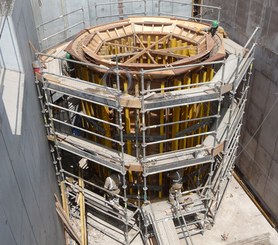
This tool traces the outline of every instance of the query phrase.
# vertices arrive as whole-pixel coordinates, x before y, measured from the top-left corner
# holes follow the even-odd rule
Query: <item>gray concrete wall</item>
[[[40,43],[40,48],[44,50],[49,48],[56,44],[63,42],[76,34],[85,27],[119,20],[120,6],[119,2],[123,2],[122,7],[123,18],[134,15],[157,15],[159,10],[165,14],[170,16],[175,15],[191,16],[191,6],[185,5],[185,3],[191,3],[191,0],[171,0],[161,3],[159,8],[159,0],[140,0],[136,1],[106,0],[101,1],[95,0],[73,0],[69,1],[61,0],[53,0],[43,1],[31,0],[33,10]],[[56,19],[58,17],[66,14],[66,16]],[[183,4],[178,4],[177,2],[181,2]],[[175,4],[170,3],[175,1]]]
[[[0,243],[4,245],[11,245],[15,244],[26,245],[33,245],[64,244],[64,235],[63,228],[57,215],[55,208],[54,193],[59,194],[57,183],[50,155],[36,92],[34,84],[34,78],[32,68],[32,61],[34,57],[30,49],[28,42],[30,39],[37,47],[38,41],[36,34],[34,20],[31,6],[29,1],[16,0],[13,10],[5,23],[6,33],[11,36],[15,43],[15,47],[11,47],[10,43],[2,42],[0,47],[1,61],[0,84],[0,164],[1,168],[0,175]],[[19,97],[22,102],[21,105],[13,102]],[[17,66],[14,62],[19,59],[22,66]],[[4,64],[10,64],[9,68],[14,71],[7,69]],[[12,127],[16,124],[16,130]],[[15,49],[19,52],[14,53]]]
[[[244,1],[236,0],[223,1],[217,0],[206,0],[205,3],[222,6],[221,16],[221,24],[226,30],[230,37],[241,44],[244,44],[257,25],[262,27],[258,46],[255,55],[255,69],[248,102],[242,133],[241,142],[242,147],[239,151],[240,155],[237,160],[237,164],[244,175],[258,196],[271,211],[274,217],[278,220],[278,132],[277,128],[278,124],[278,43],[278,0],[248,0]]]

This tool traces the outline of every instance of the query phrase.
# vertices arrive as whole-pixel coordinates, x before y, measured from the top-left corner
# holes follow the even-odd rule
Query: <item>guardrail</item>
[[[220,16],[221,8],[216,6],[207,5],[201,4],[195,4],[191,1],[187,3],[185,2],[174,1],[166,0],[159,0],[158,3],[158,15],[169,16],[178,17],[195,20],[195,21],[210,22],[216,19],[217,19],[219,23],[220,20]],[[201,15],[200,17],[195,17],[191,15],[183,15],[177,14],[174,10],[175,8],[179,8],[179,9],[184,7],[185,11],[187,7],[191,7],[190,8],[191,11],[194,6],[198,7],[205,8],[209,9],[213,11],[215,10],[217,11],[217,15],[216,18],[212,19],[214,18],[208,19],[210,18],[204,18],[202,14]],[[166,4],[171,5],[171,8],[165,8],[169,11],[165,12],[164,13],[163,4]]]
[[[77,9],[72,11],[45,22],[40,24],[36,27],[39,39],[40,50],[45,50],[54,46],[67,39],[71,37],[77,33],[81,30],[85,28],[84,8],[79,8]],[[52,30],[51,25],[53,25],[53,23],[58,22],[59,24],[59,20],[60,21],[64,22],[64,25],[61,25],[61,30],[58,31],[52,34],[45,36],[45,32],[47,28],[47,30]],[[81,17],[71,25],[68,24],[68,19],[72,17],[74,16],[72,15],[81,15]],[[79,27],[77,26],[81,26],[74,32],[69,34],[66,32],[71,32],[74,28]],[[58,34],[63,34],[63,38],[57,38]],[[60,25],[56,23],[56,25],[54,26]],[[55,40],[55,38],[57,39],[59,40]]]

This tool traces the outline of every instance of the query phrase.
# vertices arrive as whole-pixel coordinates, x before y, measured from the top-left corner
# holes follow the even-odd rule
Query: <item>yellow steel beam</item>
[[[181,110],[180,106],[173,108],[173,122],[181,121],[180,120],[180,112]],[[174,123],[176,124],[172,125],[172,138],[176,137],[176,135],[179,131],[179,123]],[[178,140],[174,140],[173,142],[172,140],[172,150],[178,150],[179,141]],[[175,86],[181,86],[182,83],[181,80],[179,80],[175,79],[174,84],[175,82]],[[177,90],[181,90],[181,88],[177,88]]]
[[[130,116],[130,112],[128,107],[127,106],[124,110],[125,114],[125,126],[126,134],[130,134],[131,132],[131,125]],[[131,140],[127,140],[127,153],[131,155],[132,153],[132,149]],[[128,83],[126,79],[124,82],[124,91],[127,95],[128,91]]]
[[[147,37],[147,46],[148,48],[151,44],[151,37],[149,34]],[[151,62],[151,60],[149,56],[148,55],[147,63],[150,64]]]
[[[120,53],[120,48],[118,44],[119,44],[119,41],[117,40],[116,39],[114,43],[115,43],[114,49],[115,47],[115,53],[116,55]]]
[[[87,67],[81,66],[81,69],[82,79],[86,81],[89,81],[89,71]]]
[[[179,40],[177,42],[177,47],[182,47],[182,42],[183,41]],[[176,53],[182,55],[183,51],[180,49],[181,50],[177,50]]]
[[[206,79],[207,81],[211,81],[213,79],[214,75],[214,70],[210,65],[207,69],[207,75]],[[210,114],[210,102],[207,102],[207,105],[206,116],[209,116]],[[208,130],[208,125],[206,125],[205,128],[205,132],[209,131]]]
[[[163,56],[163,64],[165,64],[169,61],[167,61],[168,57],[167,56]],[[167,48],[166,44],[166,40],[163,40],[163,49],[166,49]]]
[[[144,41],[144,39],[143,35],[140,35],[139,42],[141,42],[141,46],[142,45]],[[143,55],[141,55],[140,58],[140,63],[144,63],[143,59]],[[143,45],[143,46],[144,46],[145,45]]]
[[[192,107],[190,113],[190,118],[188,119],[193,119],[197,117],[198,108],[198,104],[195,104],[190,107]],[[195,72],[192,75],[192,83],[195,84],[199,83],[199,74]],[[191,137],[190,140],[190,146],[193,147],[194,145],[194,137]],[[195,124],[193,123],[197,123],[193,121],[190,125]],[[192,132],[193,135],[196,132]]]
[[[182,51],[182,55],[187,56],[189,55],[189,49],[185,48],[187,49],[183,49]],[[181,45],[184,47],[187,47],[188,46],[187,42],[185,42]]]
[[[155,36],[155,43],[156,41],[155,49],[158,49],[159,47],[158,43],[159,37],[157,36]],[[156,54],[155,60],[158,64],[159,60],[158,62],[158,57]]]
[[[177,42],[176,38],[172,38],[170,42],[171,48],[176,48],[177,46]],[[171,58],[172,62],[176,61],[174,59],[174,57]],[[176,51],[173,52],[176,53]]]
[[[187,105],[182,107],[182,120],[187,120],[189,116],[188,114],[189,112],[189,106]],[[187,76],[184,76],[183,83],[184,85],[188,85],[191,84],[191,78]],[[187,139],[183,139],[182,141],[181,139],[181,143],[180,147],[181,149],[185,149],[187,147],[186,143]],[[186,128],[187,128],[188,124],[188,122],[186,122],[182,124],[182,130]],[[185,87],[185,89],[187,89],[190,87]]]
[[[199,116],[201,119],[204,115],[204,103],[201,103],[198,105],[199,109]],[[207,78],[207,73],[206,71],[202,71],[201,73],[201,77],[200,82],[206,82]],[[198,136],[197,144],[201,144],[202,143],[201,141],[203,140],[201,136]],[[202,133],[204,127],[200,127],[198,130],[199,135],[201,133]]]
[[[189,52],[189,56],[195,56],[197,54],[196,49],[193,45],[190,45]]]

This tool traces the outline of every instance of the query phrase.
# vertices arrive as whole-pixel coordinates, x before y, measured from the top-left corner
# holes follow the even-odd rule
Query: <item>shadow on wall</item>
[[[21,135],[22,118],[22,114],[24,94],[24,75],[21,62],[21,58],[19,52],[18,46],[16,40],[13,24],[10,17],[1,17],[0,34],[0,100],[0,124],[1,126],[4,111],[6,111],[7,116],[10,127],[12,134],[17,135]]]

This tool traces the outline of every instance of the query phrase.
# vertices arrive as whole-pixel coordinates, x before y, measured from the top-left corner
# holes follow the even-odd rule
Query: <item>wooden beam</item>
[[[86,216],[85,205],[84,188],[83,171],[79,166],[79,181],[78,179],[80,190],[81,190],[79,193],[79,197],[80,215],[81,235],[81,245],[87,245],[87,235]]]
[[[77,232],[73,227],[69,219],[66,214],[65,210],[63,208],[56,194],[54,194],[56,200],[55,204],[56,206],[56,210],[64,225],[67,232],[71,237],[73,239],[79,244],[81,244],[81,240]]]
[[[124,63],[124,64],[133,62],[135,60],[144,54],[148,51],[158,43],[166,39],[173,34],[169,33],[169,34],[163,37],[157,41],[153,43],[153,44],[148,47],[144,48],[142,51],[135,55],[131,58],[129,59],[125,62]]]
[[[145,46],[140,39],[136,33],[134,33],[134,35],[137,39],[142,47],[145,49],[146,47]],[[154,64],[158,64],[154,59],[150,53],[149,52],[149,51],[146,52],[147,54]]]

